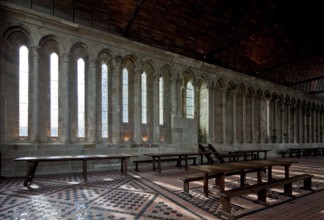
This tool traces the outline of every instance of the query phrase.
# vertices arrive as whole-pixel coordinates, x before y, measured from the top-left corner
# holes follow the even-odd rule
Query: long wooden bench
[[[133,163],[135,163],[135,171],[139,171],[139,164],[144,163],[153,163],[153,160],[151,159],[147,159],[149,160],[134,160]],[[165,158],[161,159],[161,162],[170,162],[175,161],[177,162],[176,166],[179,167],[181,166],[181,162],[180,163],[179,158]],[[188,161],[191,160],[192,160],[192,165],[197,165],[197,157],[188,157]],[[181,158],[181,161],[183,161],[185,160],[185,158]]]
[[[87,161],[92,160],[120,160],[121,172],[125,174],[126,176],[127,172],[127,160],[132,157],[137,157],[137,156],[129,154],[113,154],[111,155],[80,155],[68,156],[64,155],[60,156],[44,156],[26,157],[22,157],[14,159],[14,161],[25,161],[29,163],[30,165],[24,182],[24,186],[26,186],[30,185],[32,181],[39,163],[42,162],[53,162],[74,161],[82,161],[83,163],[83,177],[86,182],[87,180]]]
[[[203,175],[192,175],[190,176],[180,177],[180,178],[183,182],[183,191],[188,194],[189,194],[189,190],[190,188],[189,186],[190,182],[198,181],[202,181],[204,179]],[[230,173],[226,173],[225,176],[242,175],[242,173],[238,172],[232,172]],[[256,172],[256,170],[249,170],[245,171],[242,177],[243,178],[245,178],[245,174],[248,173],[252,172]],[[217,175],[217,174],[213,175],[208,175],[208,179],[217,178]],[[241,180],[241,184],[243,185],[244,184],[244,180]],[[216,186],[217,184],[217,179],[216,180]],[[265,169],[264,171],[266,171]]]
[[[284,185],[284,193],[292,197],[292,182],[304,180],[304,184],[303,188],[308,190],[312,190],[312,179],[313,175],[305,174],[300,175],[292,176],[292,177],[275,180],[271,182],[264,182],[259,184],[251,185],[224,191],[217,194],[220,196],[220,202],[222,205],[222,210],[220,210],[220,214],[232,219],[236,219],[231,213],[231,198],[247,194],[253,193],[257,193],[258,197],[258,201],[265,204],[266,202],[266,193],[268,189]]]

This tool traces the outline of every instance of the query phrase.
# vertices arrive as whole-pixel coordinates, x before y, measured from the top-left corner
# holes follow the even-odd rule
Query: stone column
[[[246,130],[247,113],[246,108],[247,110],[246,97],[246,93],[243,93],[242,96],[242,112],[243,110],[242,114],[243,118],[242,119],[242,143],[246,143],[247,142],[246,139],[247,134],[246,132],[247,128]]]
[[[214,125],[215,117],[215,89],[214,85],[212,85],[207,87],[208,91],[208,118],[209,116],[208,123],[208,131],[207,142],[210,143],[214,141],[215,139],[215,129]]]
[[[274,125],[274,130],[273,134],[275,138],[275,142],[274,140],[275,143],[279,143],[280,139],[278,136],[279,135],[278,128],[279,130],[278,124],[279,126],[278,115],[278,99],[275,99],[274,102],[274,119],[273,117]]]
[[[252,134],[250,135],[252,135],[251,139],[252,137],[252,143],[255,144],[256,142],[255,123],[255,97],[253,94],[251,97],[251,122],[252,120],[251,124],[252,128],[251,131],[252,129]]]
[[[112,142],[117,144],[120,143],[121,139],[121,132],[122,110],[122,69],[121,62],[122,60],[120,56],[118,56],[113,59],[112,74],[112,87],[111,92],[112,90],[111,98],[112,104],[111,102],[112,110],[111,108],[112,118],[112,127],[111,125],[112,130],[111,135],[112,135],[111,140]]]
[[[142,124],[141,109],[141,83],[141,75],[143,72],[143,66],[141,62],[137,67],[135,71],[134,82],[134,89],[133,94],[130,95],[130,98],[133,98],[134,110],[134,119],[133,124],[134,122],[133,128],[130,128],[133,130],[134,138],[134,143],[141,143]]]
[[[60,140],[63,143],[69,143],[70,141],[70,115],[69,117],[70,112],[69,103],[70,103],[69,90],[70,74],[69,76],[70,70],[70,61],[71,57],[70,53],[65,53],[60,57],[59,74],[60,72],[59,79],[59,132],[58,132]]]
[[[86,119],[86,129],[87,135],[86,133],[87,141],[93,144],[96,140],[97,136],[97,120],[98,122],[97,115],[97,110],[98,106],[97,99],[97,93],[98,89],[97,87],[98,83],[97,78],[98,75],[97,70],[99,63],[97,59],[91,59],[89,62],[89,66],[88,71],[86,77],[87,81],[86,82],[86,88],[87,93],[86,94],[87,99],[86,106],[87,104],[86,112],[87,110]]]
[[[31,97],[30,99],[29,108],[30,113],[29,122],[30,126],[29,131],[29,137],[31,142],[37,143],[40,141],[39,132],[39,103],[38,101],[39,93],[39,48],[38,46],[35,46],[31,47],[31,57],[30,76],[29,89],[30,89],[29,93]]]
[[[233,114],[233,144],[237,144],[237,90],[233,90],[232,93],[233,109],[232,108]]]
[[[287,121],[286,125],[287,135],[287,143],[291,143],[291,128],[292,124],[291,115],[291,108],[290,103],[287,102],[286,105],[286,109],[287,113],[286,111],[287,118],[286,123]]]
[[[160,136],[159,127],[160,129],[159,122],[159,113],[160,109],[159,102],[159,76],[158,74],[154,74],[153,79],[154,77],[153,86],[153,102],[151,111],[153,111],[153,124],[152,122],[153,127],[153,131],[151,132],[153,135],[153,143],[159,143]],[[150,92],[149,89],[148,92]]]
[[[227,137],[226,135],[227,131],[226,127],[227,129],[226,122],[227,121],[226,118],[227,114],[226,113],[226,94],[227,90],[224,88],[220,89],[222,90],[222,104],[223,102],[222,109],[222,113],[223,117],[222,118],[223,122],[222,126],[223,124],[223,133],[222,131],[223,136],[222,140],[223,144],[227,143]]]

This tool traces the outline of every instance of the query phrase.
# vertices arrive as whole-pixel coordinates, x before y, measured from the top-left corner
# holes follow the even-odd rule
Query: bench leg
[[[222,197],[220,198],[220,202],[222,205],[222,209],[219,211],[221,215],[223,215],[230,219],[235,219],[233,215],[231,213],[231,199],[229,198]]]
[[[284,193],[288,195],[292,195],[292,183],[291,182],[284,185]]]
[[[23,185],[26,186],[30,185],[34,176],[36,170],[38,165],[38,163],[36,160],[35,162],[31,162],[30,166],[28,171]]]
[[[311,190],[312,190],[312,179],[310,178],[306,179],[304,181],[304,189]]]
[[[263,190],[258,191],[257,195],[258,193],[258,201],[265,203],[266,203],[266,191],[268,190],[265,189],[261,189]]]
[[[137,171],[139,171],[138,166],[138,162],[135,162],[135,171],[139,172]]]
[[[184,185],[183,186],[184,192],[189,193],[189,182],[184,181]]]

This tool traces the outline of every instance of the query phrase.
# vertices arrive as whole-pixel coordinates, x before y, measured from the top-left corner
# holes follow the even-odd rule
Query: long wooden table
[[[103,160],[120,159],[121,161],[121,172],[127,175],[127,160],[131,157],[136,157],[135,155],[127,154],[120,154],[116,155],[87,155],[65,156],[48,156],[40,157],[42,156],[30,157],[20,157],[13,160],[16,161],[25,161],[29,163],[30,163],[30,165],[24,182],[24,186],[26,186],[30,185],[35,174],[37,167],[40,162],[50,162],[71,161],[82,161],[83,163],[83,177],[86,182],[87,180],[87,161],[90,160]]]
[[[262,173],[264,169],[267,169],[268,175],[268,181],[272,181],[272,166],[283,166],[285,173],[284,178],[288,178],[290,175],[290,166],[294,163],[298,163],[298,161],[284,160],[256,160],[252,161],[232,162],[229,163],[215,164],[195,166],[191,167],[202,172],[204,177],[204,181],[203,188],[205,197],[208,197],[208,175],[216,175],[216,184],[218,185],[220,192],[225,191],[225,178],[226,174],[232,173],[236,172],[241,173],[240,182],[241,180],[241,186],[244,186],[245,176],[246,171],[256,170],[255,171],[257,174],[257,184],[262,183]]]
[[[248,160],[249,155],[251,158],[251,160],[259,160],[260,158],[260,154],[263,153],[263,159],[267,160],[267,152],[271,150],[261,149],[252,149],[250,150],[238,150],[226,151],[229,155],[229,159],[231,163],[232,159],[234,161],[239,161],[239,157],[242,156],[243,156],[244,161]]]
[[[180,162],[179,164],[181,168],[182,165],[181,164],[182,158],[184,158],[185,164],[185,169],[188,170],[188,157],[190,156],[209,155],[213,154],[213,152],[200,152],[194,151],[190,152],[175,152],[157,153],[147,153],[143,155],[152,157],[153,161],[153,170],[155,171],[157,167],[158,172],[161,173],[161,158],[166,157],[178,157],[178,158]],[[156,161],[158,165],[156,166]]]
[[[293,157],[293,154],[296,153],[296,155],[299,159],[302,154],[307,157],[313,155],[315,158],[317,155],[321,155],[324,156],[324,148],[322,147],[317,147],[313,148],[309,147],[310,148],[288,148],[289,152],[289,156],[292,157]]]

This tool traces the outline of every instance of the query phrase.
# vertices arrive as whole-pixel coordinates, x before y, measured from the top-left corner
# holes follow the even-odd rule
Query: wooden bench
[[[92,160],[120,160],[121,172],[127,175],[127,160],[132,157],[136,157],[138,156],[127,154],[120,154],[116,155],[114,154],[112,155],[80,155],[68,156],[64,155],[60,156],[44,156],[26,157],[22,157],[14,159],[14,161],[25,161],[29,163],[30,165],[24,182],[24,186],[26,186],[30,185],[32,181],[39,163],[42,162],[53,162],[74,161],[82,161],[83,163],[83,177],[86,182],[87,180],[87,161]]]
[[[290,155],[290,151],[288,150],[280,150],[276,152],[279,154],[281,154],[282,158],[285,158],[287,154],[289,156]]]
[[[220,210],[220,214],[232,219],[236,219],[231,213],[231,198],[247,194],[253,193],[257,193],[258,197],[258,201],[264,204],[266,203],[266,193],[267,189],[268,189],[284,185],[284,193],[292,197],[292,182],[304,180],[304,185],[303,189],[312,190],[312,182],[311,180],[314,175],[304,174],[293,176],[292,176],[292,177],[275,180],[271,182],[264,182],[259,184],[251,185],[224,191],[217,194],[220,196],[220,202],[222,205],[222,210]]]
[[[190,175],[192,176],[180,177],[180,178],[183,182],[183,191],[188,194],[189,194],[189,183],[192,182],[197,181],[201,181],[205,178],[201,175]],[[226,173],[225,176],[240,175],[242,174],[239,172],[229,172],[231,173]],[[245,178],[245,174],[248,173],[252,172],[256,172],[256,170],[248,170],[244,172],[244,174],[243,178]],[[217,178],[217,175],[217,174],[213,175],[208,175],[208,179]],[[242,179],[241,182],[242,186],[244,183],[244,182]],[[217,184],[217,179],[216,180],[216,186]]]
[[[136,160],[132,162],[135,163],[135,171],[139,171],[139,164],[142,163],[153,163],[153,160],[151,159],[147,159],[149,160]],[[180,163],[179,158],[163,158],[165,159],[161,159],[161,162],[169,162],[176,161],[177,163],[177,165],[175,166],[179,167],[181,166],[181,162]],[[188,161],[191,160],[192,160],[192,165],[197,165],[197,162],[196,164],[197,157],[188,157]],[[181,161],[183,161],[185,160],[185,158],[181,158]]]

